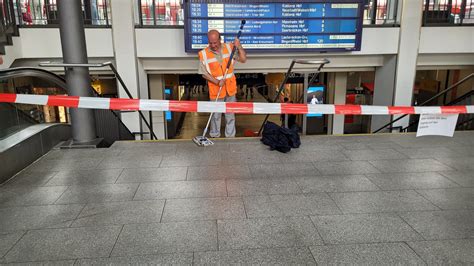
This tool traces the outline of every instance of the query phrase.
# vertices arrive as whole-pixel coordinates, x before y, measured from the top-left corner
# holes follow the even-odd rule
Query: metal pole
[[[57,1],[58,8],[61,43],[64,63],[75,63],[88,64],[85,36],[81,5],[81,1]],[[95,119],[93,110],[70,108],[72,130],[73,144],[92,143],[96,138]],[[66,67],[66,79],[69,91],[67,92],[72,96],[79,96],[92,97],[92,92],[88,89],[90,85],[89,67]]]

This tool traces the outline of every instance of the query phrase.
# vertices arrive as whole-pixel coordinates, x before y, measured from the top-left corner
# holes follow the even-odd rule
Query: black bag
[[[289,142],[289,145],[293,148],[299,148],[299,147],[301,144],[300,137],[298,133],[299,129],[297,125],[295,124],[293,124],[290,129],[282,127],[280,130],[285,135]]]
[[[271,150],[277,150],[283,153],[289,152],[293,148],[297,148],[301,145],[298,133],[298,129],[296,125],[290,129],[281,127],[276,124],[272,122],[267,122],[264,126],[263,132],[262,133],[262,137],[261,141],[266,145],[270,146]]]

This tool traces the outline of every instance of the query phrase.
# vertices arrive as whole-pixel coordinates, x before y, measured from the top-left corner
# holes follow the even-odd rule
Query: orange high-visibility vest
[[[222,63],[219,63],[213,52],[208,47],[204,49],[199,52],[199,58],[205,67],[208,73],[218,80],[222,80],[229,60],[232,49],[232,45],[227,43],[222,44]],[[234,96],[237,91],[236,80],[235,76],[233,72],[234,68],[232,63],[227,73],[225,85],[223,87],[220,93],[219,98],[223,98],[227,95],[230,96]],[[219,86],[213,83],[208,81],[209,93],[211,99],[216,99],[219,90]]]

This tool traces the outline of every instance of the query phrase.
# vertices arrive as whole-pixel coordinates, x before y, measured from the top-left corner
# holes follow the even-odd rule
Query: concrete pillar
[[[139,87],[140,87],[136,53],[136,46],[135,29],[133,13],[133,1],[129,0],[115,0],[110,2],[111,12],[112,28],[113,42],[115,54],[116,67],[124,82],[134,99],[135,98],[141,98]],[[122,119],[125,125],[133,132],[137,132],[141,131],[141,124],[138,112],[131,112],[129,113],[122,113]],[[117,82],[119,97],[124,98],[128,98],[128,97],[121,85]],[[144,131],[148,131],[146,128]]]
[[[395,76],[397,64],[397,55],[387,55],[384,61],[384,65],[381,67],[377,67],[375,73],[374,93],[373,100],[373,105],[384,106],[389,106],[393,104],[393,100],[395,87]],[[391,121],[391,117],[388,115],[373,115],[371,121],[371,132],[378,130],[378,129]]]
[[[334,104],[338,105],[342,105],[346,103],[347,78],[347,73],[345,72],[336,72],[334,75]],[[332,127],[332,134],[344,134],[344,115],[335,115],[333,116]]]
[[[403,0],[402,12],[401,14],[399,43],[398,60],[396,68],[395,89],[393,105],[412,106],[413,88],[415,80],[418,54],[420,40],[423,10],[423,0]],[[395,123],[393,126],[399,126],[406,127],[409,123],[409,116]]]
[[[84,64],[88,63],[85,35],[80,1],[59,1],[58,6],[61,43],[64,63]],[[73,140],[72,144],[92,144],[96,138],[95,120],[93,110],[89,109],[70,108],[71,117],[72,135]],[[68,94],[72,96],[80,96],[91,97],[89,70],[87,67],[67,67],[65,75],[68,87]]]

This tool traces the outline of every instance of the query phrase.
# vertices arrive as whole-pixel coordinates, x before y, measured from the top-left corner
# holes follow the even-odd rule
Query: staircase
[[[0,54],[5,56],[6,51],[5,46],[12,45],[13,43],[13,36],[19,36],[19,32],[18,27],[16,23],[15,9],[14,5],[14,1],[1,1],[0,4],[0,44]]]

